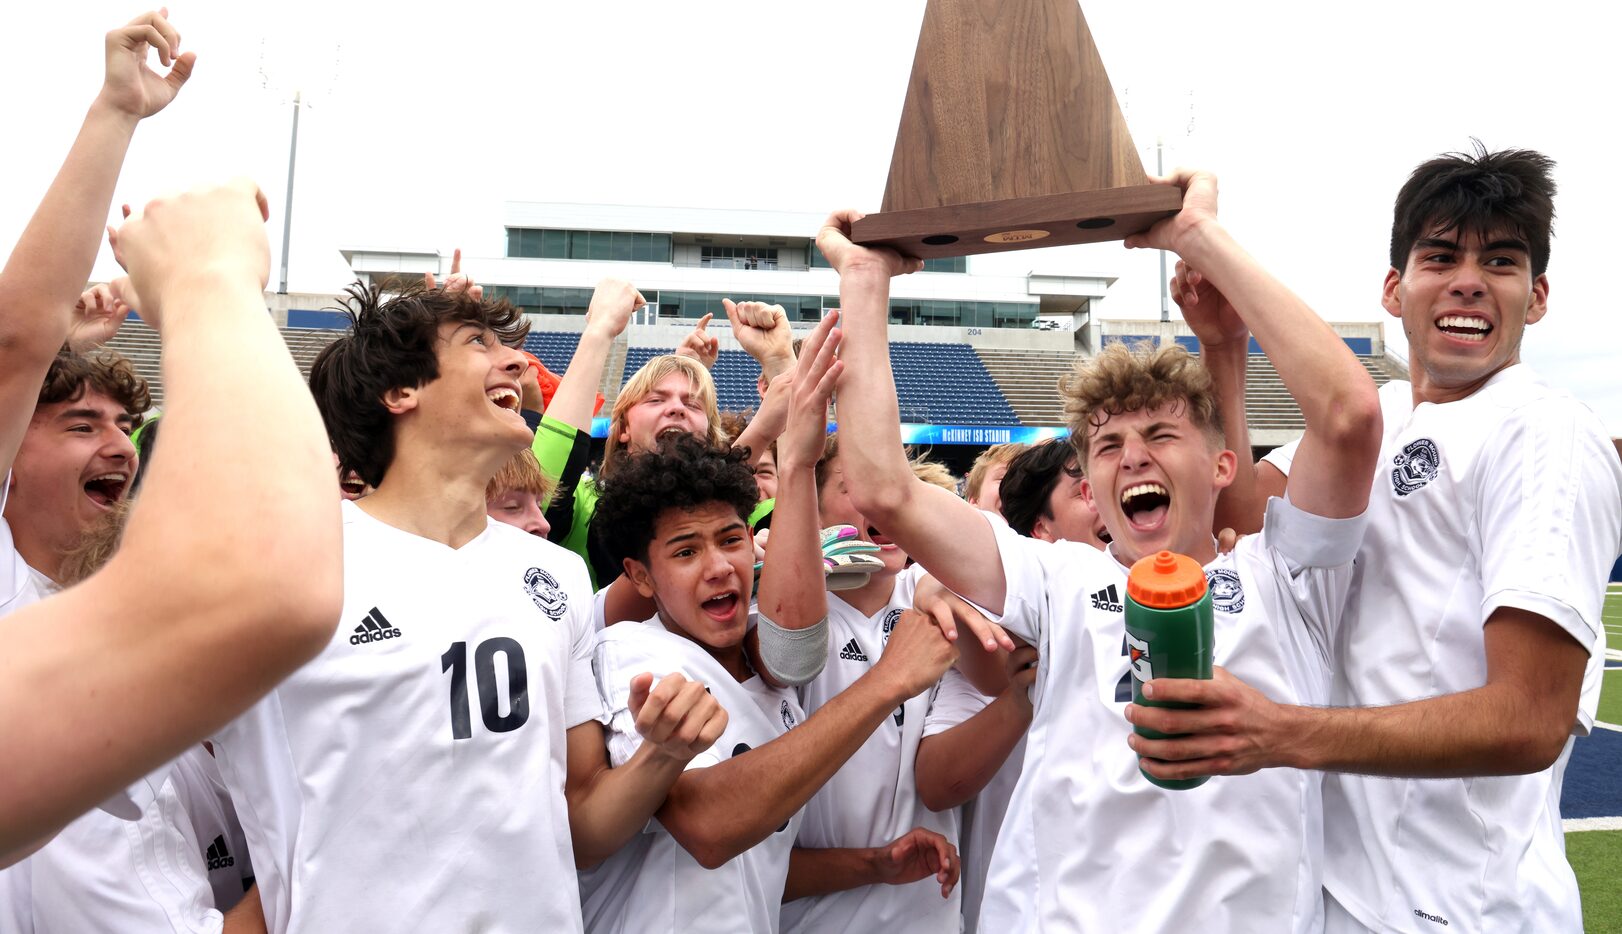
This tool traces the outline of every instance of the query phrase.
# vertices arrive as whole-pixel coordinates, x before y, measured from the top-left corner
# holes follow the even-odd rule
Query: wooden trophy
[[[889,246],[914,257],[933,258],[1122,239],[1179,210],[1182,192],[1172,186],[1150,185],[1077,0],[928,0],[880,213],[854,223],[853,240],[859,244]]]

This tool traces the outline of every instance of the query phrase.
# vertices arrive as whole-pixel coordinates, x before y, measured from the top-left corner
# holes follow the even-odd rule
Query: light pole
[[[1159,253],[1161,310],[1160,319],[1162,323],[1170,322],[1169,309],[1169,286],[1167,274],[1167,259],[1166,252],[1163,248]],[[1163,138],[1157,135],[1156,150],[1156,176],[1164,176],[1163,161]],[[285,244],[284,246],[284,280],[285,278]],[[296,114],[295,116],[295,140],[296,138]],[[291,194],[291,178],[288,189]]]
[[[287,290],[291,227],[292,223],[295,173],[298,139],[298,130],[300,111],[302,106],[301,91],[296,91],[293,100],[293,116],[288,168],[285,210],[283,217],[283,231],[278,294],[286,294]],[[1164,275],[1164,258],[1162,258],[1162,272]]]
[[[292,218],[300,117],[303,108],[318,106],[304,102],[303,91],[310,90],[315,101],[324,101],[323,94],[331,96],[341,64],[342,45],[325,41],[318,33],[274,31],[260,38],[259,71],[262,87],[284,103],[286,90],[293,90],[293,114],[288,162],[287,186],[277,294],[288,294]]]

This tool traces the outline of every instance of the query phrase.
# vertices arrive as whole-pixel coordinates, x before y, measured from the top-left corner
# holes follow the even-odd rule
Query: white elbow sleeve
[[[777,625],[762,614],[758,614],[759,659],[771,679],[787,686],[801,686],[815,679],[823,670],[827,662],[828,650],[828,622],[826,617],[803,629],[786,629]]]

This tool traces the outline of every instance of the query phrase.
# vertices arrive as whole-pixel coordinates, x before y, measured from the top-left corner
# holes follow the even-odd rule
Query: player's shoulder
[[[505,523],[490,518],[490,523],[483,541],[483,548],[505,556],[514,562],[532,564],[549,573],[566,587],[588,594],[592,592],[589,574],[583,559],[576,553],[543,537],[531,534]]]
[[[1108,567],[1117,563],[1106,552],[1087,543],[1065,540],[1047,541],[1021,535],[1006,525],[996,525],[994,530],[999,549],[1008,550],[1022,559],[1036,562],[1049,566],[1057,565],[1074,567],[1079,570]]]
[[[653,671],[660,675],[678,671],[690,678],[706,680],[715,675],[713,660],[701,647],[687,638],[668,631],[655,619],[646,621],[625,621],[605,628],[596,635],[595,655],[605,673],[627,671]]]
[[[1549,418],[1564,422],[1586,422],[1591,420],[1597,425],[1598,419],[1587,405],[1565,390],[1553,385],[1525,364],[1516,364],[1498,373],[1471,398],[1480,407],[1507,421],[1527,423],[1537,423]]]

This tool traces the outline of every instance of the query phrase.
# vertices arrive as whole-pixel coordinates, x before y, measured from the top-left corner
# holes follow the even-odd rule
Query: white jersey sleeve
[[[3,516],[11,479],[9,472],[0,485],[0,618],[44,598],[50,591],[49,581],[29,566],[16,547],[14,536],[8,522]]]
[[[593,654],[598,630],[595,594],[593,601],[571,600],[563,621],[568,625],[571,636],[569,666],[565,676],[564,709],[564,729],[569,729],[591,720],[600,720],[604,712],[602,701],[593,672]],[[589,579],[575,589],[575,593],[589,593]]]
[[[200,848],[175,781],[165,780],[138,820],[124,820],[95,809],[72,823],[30,860],[33,929],[39,932],[115,931],[120,932],[219,932],[224,919],[217,909]]]
[[[254,881],[252,865],[245,836],[234,805],[213,756],[200,744],[182,755],[173,765],[174,786],[181,799],[213,893],[213,906],[224,913],[239,903]]]
[[[1332,670],[1337,640],[1354,577],[1352,564],[1361,546],[1367,526],[1367,513],[1351,518],[1326,518],[1301,510],[1284,498],[1269,499],[1262,530],[1257,537],[1270,565],[1271,577],[1279,592],[1279,599],[1294,602],[1294,612],[1280,612],[1269,615],[1275,625],[1297,620],[1306,627],[1308,640],[1302,643],[1299,632],[1280,632],[1280,637],[1293,645],[1299,657],[1310,657]]]
[[[1285,477],[1289,476],[1295,454],[1300,444],[1300,438],[1269,451],[1262,459],[1262,462],[1271,465],[1280,471]]]
[[[1557,397],[1515,409],[1499,428],[1499,442],[1484,449],[1475,503],[1481,531],[1482,619],[1501,607],[1515,607],[1550,619],[1592,653],[1604,651],[1601,606],[1609,572],[1622,544],[1622,464],[1589,410]]]
[[[1051,617],[1047,578],[1048,574],[1047,561],[1056,557],[1061,549],[1084,548],[1091,550],[1091,546],[1067,542],[1049,543],[1021,536],[1004,523],[997,522],[986,513],[981,513],[994,534],[1006,584],[1003,613],[999,614],[970,601],[987,619],[1002,626],[1006,631],[1035,646],[1042,646]]]
[[[606,728],[605,737],[611,768],[619,768],[627,763],[644,741],[635,724],[635,716],[629,709],[631,679],[642,673],[652,674],[655,684],[672,673],[680,673],[689,679],[703,680],[703,675],[682,664],[683,654],[671,651],[669,640],[656,638],[630,639],[599,637],[596,641],[593,664]],[[723,760],[714,746],[689,761],[684,770],[711,766]],[[656,621],[623,622],[616,625],[654,627],[662,632]]]
[[[954,667],[948,670],[939,683],[925,721],[923,734],[925,738],[944,732],[969,720],[987,707],[994,700],[977,690],[958,669]]]

